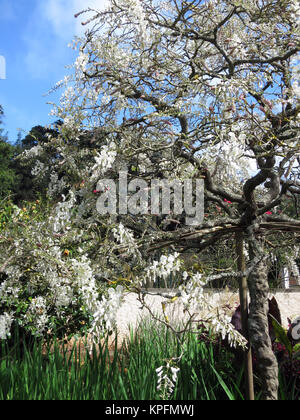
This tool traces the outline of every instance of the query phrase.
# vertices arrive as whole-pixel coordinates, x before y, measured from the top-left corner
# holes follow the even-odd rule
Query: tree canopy
[[[187,251],[200,252],[219,242],[223,243],[237,234],[248,250],[247,269],[229,274],[238,278],[247,277],[250,296],[249,339],[256,353],[261,374],[263,394],[266,399],[276,399],[278,386],[277,366],[268,332],[267,239],[278,232],[290,234],[294,242],[299,239],[300,219],[280,209],[283,199],[300,194],[299,173],[300,164],[299,145],[299,23],[300,7],[295,0],[251,0],[247,1],[211,0],[112,0],[104,11],[89,9],[77,14],[77,19],[87,15],[85,36],[74,41],[74,46],[79,52],[71,75],[59,82],[55,88],[65,87],[60,103],[54,106],[53,113],[64,122],[57,135],[47,142],[39,143],[23,154],[26,159],[34,158],[35,166],[32,171],[40,178],[50,176],[48,195],[60,200],[53,229],[56,235],[66,235],[72,215],[77,230],[82,229],[92,235],[88,251],[94,257],[102,271],[102,276],[116,282],[125,282],[128,289],[138,291],[142,305],[148,278],[180,271],[179,256]],[[167,222],[175,221],[176,229],[169,230],[154,221],[154,214],[139,213],[131,214],[119,205],[115,214],[102,216],[97,210],[101,194],[109,194],[108,179],[115,180],[126,167],[128,182],[138,179],[148,182],[154,179],[179,180],[204,180],[205,219],[194,226],[187,226],[176,212],[165,216]],[[214,279],[229,277],[228,272],[205,277],[192,270],[181,273],[183,279],[178,295],[186,305],[194,299],[201,302],[203,285]],[[103,319],[105,311],[93,302],[94,328]],[[155,259],[155,251],[170,248],[174,254]],[[228,321],[219,319],[218,328],[231,334]]]
[[[14,171],[11,167],[11,162],[13,158],[14,154],[14,146],[8,142],[8,138],[6,134],[4,134],[4,129],[0,127],[0,200],[4,199],[9,195],[16,184],[18,182],[17,177]],[[0,104],[0,125],[2,125],[3,121],[4,112],[2,107]]]

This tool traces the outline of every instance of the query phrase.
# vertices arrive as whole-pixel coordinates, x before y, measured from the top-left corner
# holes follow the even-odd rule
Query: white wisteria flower
[[[102,336],[106,332],[113,331],[116,327],[116,316],[124,297],[124,290],[123,286],[119,285],[115,288],[109,288],[107,297],[103,296],[101,300],[102,301],[98,301],[95,309],[93,315],[93,321],[92,326],[90,331],[96,339]]]
[[[121,222],[117,227],[112,229],[112,232],[114,236],[120,244],[131,244],[131,246],[134,242],[134,239],[133,234],[129,229],[125,228],[123,224]]]
[[[166,255],[161,256],[159,261],[155,260],[146,270],[146,273],[144,277],[144,283],[149,279],[155,282],[157,278],[161,278],[166,279],[171,273],[175,273],[180,271],[182,264],[179,258],[179,253],[175,252],[174,254]]]
[[[157,383],[157,390],[160,391],[161,398],[165,399],[170,398],[170,397],[174,391],[177,381],[178,373],[180,370],[179,368],[171,365],[170,366],[170,362],[167,362],[165,366],[163,365],[156,369],[157,377],[158,378]]]
[[[32,169],[31,174],[34,176],[36,176],[40,174],[45,168],[45,164],[42,162],[38,160],[37,160],[34,168]]]
[[[3,315],[0,315],[0,340],[9,338],[11,334],[10,331],[13,320],[14,319],[12,315],[7,313],[5,311]]]
[[[247,340],[237,331],[231,322],[231,317],[224,315],[223,317],[219,317],[212,320],[210,324],[211,329],[216,333],[221,335],[223,340],[228,339],[228,342],[231,347],[239,347],[246,348],[248,344]]]
[[[38,336],[42,336],[47,326],[49,319],[47,304],[45,297],[39,296],[33,299],[32,299],[24,318],[27,321],[35,326],[32,331],[33,335]]]
[[[89,56],[81,51],[75,62],[75,68],[78,70],[83,71],[85,70],[89,60]]]
[[[117,154],[116,147],[113,142],[109,146],[107,145],[102,146],[100,153],[98,153],[95,157],[96,164],[93,166],[92,171],[96,171],[99,175],[103,174],[113,166]]]
[[[59,232],[67,229],[71,219],[71,213],[73,208],[76,201],[76,199],[75,194],[71,191],[70,190],[69,199],[70,200],[65,200],[62,202],[58,203],[55,209],[55,214],[50,218],[50,222],[53,227],[53,231],[55,232]]]

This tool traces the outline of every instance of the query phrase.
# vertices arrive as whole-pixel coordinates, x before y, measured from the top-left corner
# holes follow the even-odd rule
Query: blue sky
[[[14,142],[17,137],[18,129],[24,130],[22,137],[35,125],[47,125],[55,121],[55,117],[48,116],[52,107],[47,102],[58,102],[61,92],[45,96],[50,89],[70,71],[64,67],[73,63],[76,57],[76,53],[68,45],[76,35],[81,36],[84,30],[82,26],[80,17],[75,19],[73,14],[89,7],[101,9],[107,0],[0,0],[0,56],[4,56],[6,65],[6,79],[0,79],[0,103],[4,109],[5,116],[3,128],[8,132],[9,141]]]

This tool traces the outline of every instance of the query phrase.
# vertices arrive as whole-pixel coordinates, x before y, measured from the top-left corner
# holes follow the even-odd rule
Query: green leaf
[[[294,359],[299,360],[300,360],[300,343],[296,344],[293,348],[293,353],[294,353],[293,355]]]
[[[299,352],[300,354],[300,343],[296,344],[293,348],[293,349],[295,352]]]
[[[284,329],[272,315],[270,315],[272,323],[277,340],[283,345],[284,345],[288,352],[290,356],[292,356],[293,350],[292,344],[291,343],[289,339],[285,330]]]
[[[229,389],[225,383],[222,378],[216,370],[212,364],[211,363],[211,367],[217,377],[219,382],[226,394],[230,401],[231,400],[235,400],[235,396],[233,394]]]

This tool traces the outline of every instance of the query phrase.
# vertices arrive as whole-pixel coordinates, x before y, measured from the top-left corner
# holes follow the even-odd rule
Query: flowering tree
[[[295,0],[230,1],[224,0],[161,1],[153,0],[112,0],[105,11],[87,9],[89,28],[83,38],[75,40],[73,47],[80,49],[73,73],[55,86],[66,88],[60,103],[54,106],[53,113],[65,122],[60,129],[60,136],[27,152],[27,158],[34,154],[37,176],[50,175],[51,181],[48,192],[52,197],[63,197],[57,208],[55,234],[65,234],[66,229],[64,212],[74,206],[73,220],[90,233],[90,247],[87,251],[96,259],[103,276],[122,283],[139,294],[141,302],[146,306],[144,285],[154,276],[164,276],[181,270],[180,254],[191,249],[200,251],[235,234],[248,246],[248,268],[229,275],[247,279],[251,299],[248,324],[250,342],[256,353],[261,374],[263,395],[267,399],[277,399],[278,378],[277,365],[268,333],[268,307],[267,256],[264,246],[264,238],[269,231],[300,232],[300,221],[275,212],[283,197],[291,193],[299,194],[298,168],[299,164],[299,95],[297,55],[299,51],[299,6]],[[96,200],[103,191],[109,196],[110,185],[98,184],[104,178],[114,179],[126,164],[129,178],[181,180],[191,178],[204,180],[206,206],[218,206],[218,217],[208,214],[205,220],[195,226],[185,226],[181,219],[176,218],[177,230],[171,231],[156,223],[153,216],[139,211],[132,216],[120,211],[110,216],[101,216],[96,210]],[[210,304],[203,298],[203,286],[212,279],[227,277],[228,272],[206,278],[193,271],[183,271],[183,282],[176,296],[166,296],[169,302],[180,296],[190,317],[186,325],[192,325],[195,304],[205,305],[210,310]],[[221,316],[217,321],[210,316],[204,322],[230,337],[232,343],[244,343],[230,326],[229,320]],[[106,313],[103,302],[92,307],[93,325],[96,332]],[[175,253],[149,262],[149,255],[170,246]],[[175,218],[177,214],[166,217],[166,224]],[[56,158],[46,159],[54,149]],[[169,326],[167,315],[163,321]],[[104,246],[97,250],[100,241]]]

